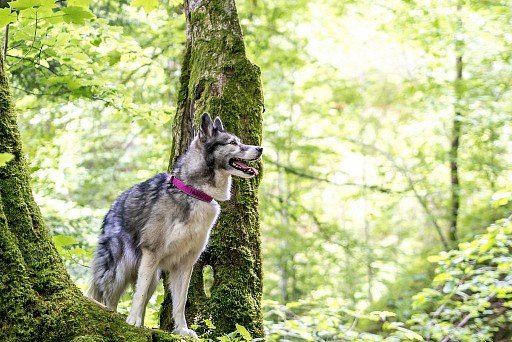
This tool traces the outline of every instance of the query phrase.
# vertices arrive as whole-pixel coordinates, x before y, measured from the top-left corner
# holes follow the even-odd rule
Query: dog
[[[169,288],[172,298],[175,333],[197,337],[196,333],[188,328],[185,318],[185,304],[193,266],[206,246],[212,229],[220,213],[219,201],[230,200],[232,175],[250,179],[258,174],[258,170],[245,163],[259,159],[263,151],[263,147],[242,144],[239,138],[225,130],[219,116],[213,121],[208,113],[203,113],[198,131],[186,152],[177,161],[171,173],[161,173],[128,189],[117,198],[104,218],[98,246],[91,266],[93,274],[88,296],[115,312],[119,299],[128,285],[136,285],[131,308],[126,320],[130,325],[143,326],[146,306],[158,283],[162,270],[169,273]]]

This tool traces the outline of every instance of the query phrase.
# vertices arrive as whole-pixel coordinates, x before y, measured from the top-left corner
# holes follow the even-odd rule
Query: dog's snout
[[[256,147],[256,150],[260,153],[264,152],[263,151],[263,147]]]

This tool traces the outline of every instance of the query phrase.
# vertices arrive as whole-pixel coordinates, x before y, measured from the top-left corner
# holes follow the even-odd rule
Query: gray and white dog
[[[255,168],[249,166],[244,162],[258,159],[262,153],[262,147],[242,144],[239,138],[225,131],[221,121],[218,117],[213,121],[207,112],[202,117],[198,132],[186,152],[177,162],[171,174],[161,173],[148,180],[133,186],[118,197],[105,217],[97,249],[92,264],[93,276],[88,296],[115,311],[119,300],[128,285],[135,285],[135,292],[127,323],[142,327],[146,306],[158,283],[161,271],[169,272],[169,288],[171,292],[176,333],[198,337],[187,325],[184,314],[188,288],[193,266],[208,242],[210,232],[220,213],[220,205],[216,202],[230,199],[231,175],[250,179],[259,173]]]

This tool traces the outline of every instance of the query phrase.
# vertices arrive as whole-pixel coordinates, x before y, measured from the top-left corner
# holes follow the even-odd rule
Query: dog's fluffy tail
[[[104,291],[103,286],[99,285],[101,280],[99,276],[102,272],[103,274],[104,276],[106,272],[101,271],[101,260],[99,260],[98,252],[96,252],[91,266],[92,271],[92,275],[87,293],[88,297],[100,303],[105,304],[104,295]]]
[[[89,299],[90,300],[96,304],[106,309],[111,309],[105,305],[105,302],[103,297],[103,293],[100,289],[98,285],[94,282],[94,279],[92,279],[89,285],[86,295]]]
[[[125,263],[122,258],[123,254],[120,248],[120,244],[109,238],[100,237],[100,242],[91,265],[92,273],[92,277],[88,291],[88,297],[106,306],[112,310],[116,310],[118,302],[126,286],[128,279],[128,275],[126,271]]]
[[[103,297],[103,293],[100,289],[98,285],[94,280],[94,275],[93,278],[90,283],[87,292],[87,297],[88,297],[98,302],[103,304],[104,302]]]

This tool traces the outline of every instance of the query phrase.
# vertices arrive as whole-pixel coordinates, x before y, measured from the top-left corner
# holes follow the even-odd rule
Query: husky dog
[[[199,130],[186,152],[177,162],[171,174],[161,173],[148,180],[133,186],[118,197],[105,217],[97,249],[92,264],[93,274],[88,296],[116,311],[119,299],[128,285],[136,285],[131,309],[126,322],[142,327],[146,306],[158,283],[161,271],[169,272],[169,288],[171,292],[176,333],[198,337],[187,325],[184,314],[188,288],[193,266],[208,242],[210,231],[220,213],[219,201],[230,200],[231,175],[247,178],[255,177],[259,172],[244,162],[259,159],[263,151],[262,147],[242,144],[239,138],[225,131],[220,118],[211,119],[208,113],[203,113]]]

